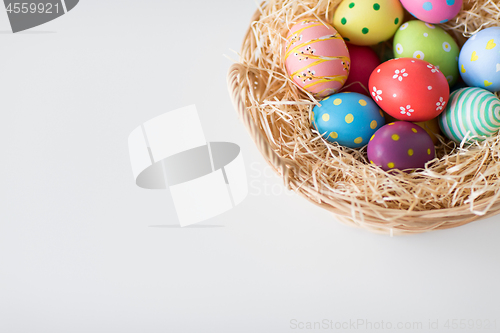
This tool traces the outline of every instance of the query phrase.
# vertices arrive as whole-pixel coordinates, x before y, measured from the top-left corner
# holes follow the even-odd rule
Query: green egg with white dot
[[[454,39],[444,30],[441,27],[417,20],[413,20],[407,22],[400,26],[394,37],[394,41],[393,45],[395,58],[414,58],[427,61],[437,67],[445,76],[450,86],[454,85],[459,78],[458,61],[460,50]]]
[[[312,124],[315,130],[330,142],[335,142],[343,146],[351,148],[359,148],[365,146],[376,131],[385,124],[384,114],[370,97],[362,94],[351,92],[346,92],[333,95],[321,101],[320,105],[313,107],[312,118]]]

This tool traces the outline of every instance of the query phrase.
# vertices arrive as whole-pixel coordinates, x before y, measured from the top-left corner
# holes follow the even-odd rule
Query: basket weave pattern
[[[287,76],[284,70],[283,47],[288,28],[299,19],[313,16],[327,22],[331,22],[335,9],[341,0],[270,0],[256,11],[244,40],[239,62],[232,65],[228,74],[228,85],[235,108],[265,160],[282,176],[285,186],[330,212],[340,221],[379,233],[406,234],[455,227],[500,213],[500,137],[493,137],[469,147],[459,147],[442,136],[436,150],[437,158],[428,164],[425,169],[409,173],[397,171],[389,173],[367,163],[366,149],[355,150],[326,142],[319,134],[311,129],[310,117],[312,108],[319,102],[295,85]],[[462,46],[466,35],[485,27],[499,25],[500,9],[492,0],[475,1],[464,0],[464,8],[457,19],[444,26]]]

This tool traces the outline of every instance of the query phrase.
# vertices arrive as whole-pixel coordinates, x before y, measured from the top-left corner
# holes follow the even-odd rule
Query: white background
[[[292,323],[331,320],[338,323],[368,320],[374,325],[421,322],[425,329],[430,321],[438,321],[440,332],[459,331],[444,328],[447,319],[497,322],[495,330],[466,329],[461,332],[500,332],[500,263],[500,218],[492,218],[455,229],[412,236],[390,238],[339,224],[329,213],[284,190],[260,156],[231,105],[226,86],[226,72],[231,63],[223,54],[235,57],[230,49],[238,50],[256,5],[251,0],[181,1],[84,0],[67,15],[24,33],[11,34],[6,12],[0,9],[0,108],[1,112],[0,133],[0,332],[62,332],[307,332]],[[190,228],[180,228],[168,191],[145,191],[134,185],[127,149],[127,135],[140,124],[166,111],[196,103],[208,141],[231,141],[240,145],[248,169],[250,196],[234,210]],[[382,331],[359,326],[351,330],[314,330],[319,331]],[[397,331],[426,332],[411,328]],[[179,124],[189,131],[189,123]]]

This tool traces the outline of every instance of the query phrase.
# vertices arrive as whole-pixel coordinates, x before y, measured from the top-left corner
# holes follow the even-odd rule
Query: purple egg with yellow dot
[[[435,158],[435,150],[433,142],[428,133],[418,125],[404,121],[391,123],[384,126],[377,131],[370,140],[367,151],[370,163],[379,166],[386,171],[393,169],[405,170],[409,169],[424,168],[426,163]]]
[[[351,148],[358,148],[366,145],[371,137],[379,128],[385,124],[385,120],[383,112],[379,109],[378,105],[369,97],[362,94],[351,92],[335,94],[324,99],[319,103],[322,105],[313,107],[312,121],[315,128],[324,138],[331,142],[336,142],[344,146]]]

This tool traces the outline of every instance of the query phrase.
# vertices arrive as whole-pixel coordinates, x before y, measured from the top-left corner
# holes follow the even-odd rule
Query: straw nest
[[[431,230],[456,227],[500,212],[500,135],[470,146],[457,145],[440,136],[436,148],[437,157],[423,169],[408,173],[398,171],[389,173],[367,163],[366,149],[351,149],[327,142],[313,129],[309,120],[312,109],[318,102],[314,97],[297,87],[285,73],[283,47],[289,27],[302,18],[315,17],[330,23],[336,8],[342,0],[268,0],[259,7],[252,20],[242,46],[239,62],[232,65],[228,75],[228,85],[235,107],[263,156],[282,177],[286,186],[319,206],[332,212],[337,220],[377,232],[395,234],[419,233]],[[463,9],[457,18],[443,26],[462,45],[469,35],[481,29],[499,25],[500,13],[500,2],[489,0],[464,0]]]

